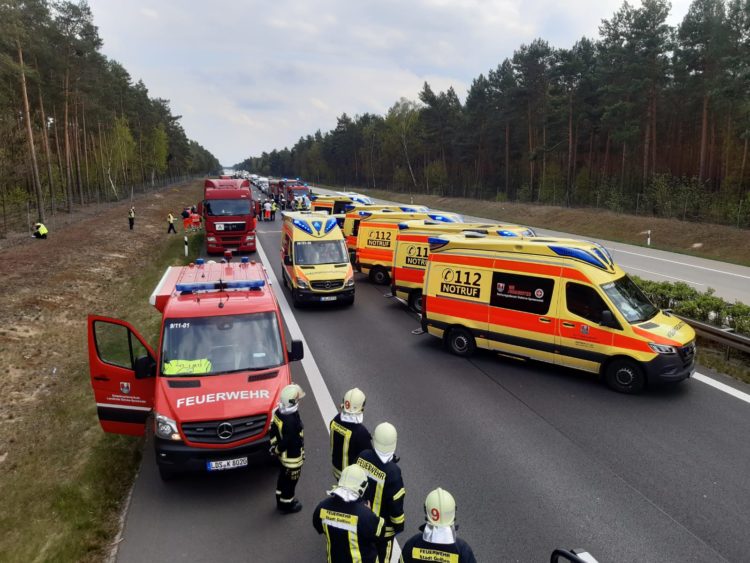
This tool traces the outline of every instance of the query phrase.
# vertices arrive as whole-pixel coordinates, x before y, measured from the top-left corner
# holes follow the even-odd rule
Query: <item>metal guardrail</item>
[[[715,342],[727,347],[727,349],[732,349],[750,354],[750,337],[738,334],[731,331],[731,329],[725,329],[706,323],[677,315],[673,315],[684,321],[694,329],[697,335]]]

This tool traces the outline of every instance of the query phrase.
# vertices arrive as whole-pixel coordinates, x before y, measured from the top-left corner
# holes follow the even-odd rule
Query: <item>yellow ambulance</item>
[[[342,228],[346,240],[352,263],[354,263],[354,259],[357,243],[357,237],[360,221],[363,215],[361,215],[377,211],[387,211],[395,213],[424,213],[428,212],[428,208],[420,205],[403,205],[391,204],[385,205],[377,204],[366,207],[360,204],[355,203],[346,211]]]
[[[463,232],[477,232],[489,236],[512,237],[520,238],[537,236],[534,230],[529,227],[512,224],[464,223],[447,223],[428,219],[407,221],[398,224],[399,229],[393,254],[393,264],[391,272],[391,283],[392,293],[395,298],[417,312],[421,313],[423,279],[429,253],[428,238],[442,234],[459,234]]]
[[[349,305],[354,302],[355,291],[353,273],[344,238],[335,217],[313,212],[283,212],[281,250],[283,283],[291,292],[295,307],[308,302],[338,302]]]
[[[428,220],[444,223],[463,223],[462,217],[457,214],[430,210],[418,213],[408,213],[384,210],[373,212],[359,211],[359,223],[356,238],[355,265],[358,270],[367,275],[372,282],[378,284],[386,284],[390,281],[395,245],[400,223],[409,220]]]
[[[430,239],[430,252],[424,282],[422,325],[427,332],[442,339],[451,352],[460,356],[469,356],[477,347],[497,351],[505,355],[537,360],[599,374],[612,389],[624,393],[638,393],[649,383],[676,382],[690,377],[695,370],[695,331],[682,320],[658,309],[614,262],[606,249],[595,243],[577,240],[540,237],[518,240],[468,233],[464,235],[440,235]]]

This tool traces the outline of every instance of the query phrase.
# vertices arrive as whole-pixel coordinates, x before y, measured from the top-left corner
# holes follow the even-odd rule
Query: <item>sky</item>
[[[328,0],[89,0],[103,43],[103,54],[122,63],[135,81],[143,79],[151,96],[168,99],[174,114],[183,116],[181,122],[188,136],[210,150],[224,165],[233,165],[251,156],[292,145],[302,136],[335,128],[337,116],[370,113],[384,114],[401,96],[415,101],[426,80],[436,92],[452,86],[463,101],[472,79],[496,67],[520,45],[541,37],[556,47],[571,47],[581,36],[597,37],[600,21],[611,17],[621,4],[622,0]],[[687,11],[689,0],[672,0],[671,24],[677,24]]]

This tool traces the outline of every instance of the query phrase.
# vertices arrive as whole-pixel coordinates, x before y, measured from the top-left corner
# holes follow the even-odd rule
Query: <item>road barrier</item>
[[[728,356],[730,350],[736,350],[745,353],[750,354],[750,337],[735,333],[732,328],[721,328],[704,322],[698,321],[677,315],[675,315],[693,328],[698,336],[711,340],[725,347]]]

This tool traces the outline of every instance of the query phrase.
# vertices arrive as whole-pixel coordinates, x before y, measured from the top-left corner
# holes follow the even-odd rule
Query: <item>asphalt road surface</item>
[[[743,266],[645,247],[631,245],[586,237],[603,245],[610,251],[616,263],[627,272],[643,278],[658,281],[684,282],[701,291],[713,288],[716,294],[730,302],[739,301],[750,305],[750,267]],[[549,230],[533,226],[539,235],[573,238],[581,238],[580,235]],[[466,221],[487,222],[492,220],[484,218],[465,216]],[[335,193],[330,190],[315,188],[322,193]],[[391,203],[386,200],[374,200],[378,202]],[[647,238],[644,233],[644,245]]]
[[[479,562],[521,561],[546,562],[555,547],[586,547],[601,562],[666,562],[747,561],[750,550],[750,404],[696,380],[630,397],[614,393],[588,375],[534,363],[517,362],[484,352],[467,361],[448,354],[433,336],[412,334],[419,321],[394,300],[384,297],[389,288],[374,286],[358,275],[356,301],[352,308],[314,307],[292,310],[305,338],[306,363],[294,365],[294,379],[306,389],[316,384],[311,359],[319,369],[325,386],[336,403],[347,389],[357,385],[367,393],[366,423],[371,430],[380,421],[391,421],[399,431],[399,452],[406,489],[406,531],[398,538],[402,544],[423,522],[422,504],[426,493],[439,485],[453,493],[458,503],[459,535],[472,545]],[[283,516],[275,512],[275,467],[261,454],[248,469],[213,475],[196,475],[165,484],[159,479],[150,444],[135,484],[117,561],[325,561],[325,542],[311,527],[311,511],[332,484],[324,413],[331,412],[330,400],[318,389],[302,402],[307,457],[297,493],[305,507],[299,514]],[[280,277],[280,220],[259,224],[259,239],[276,277]],[[719,376],[713,376],[736,389],[742,386]],[[274,290],[288,299],[288,292],[277,283]]]

